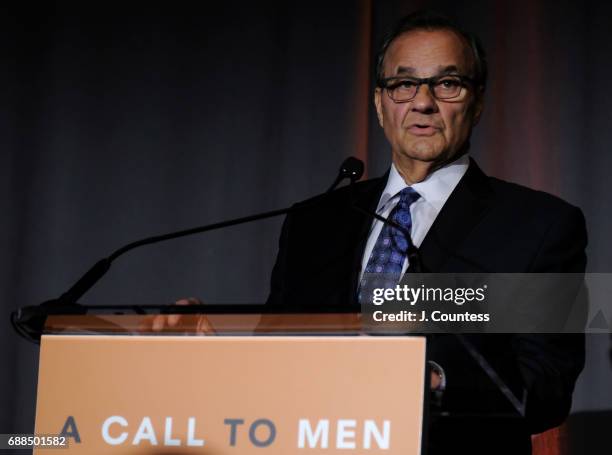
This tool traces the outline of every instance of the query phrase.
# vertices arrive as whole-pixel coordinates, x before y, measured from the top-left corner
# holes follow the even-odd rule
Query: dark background
[[[42,2],[0,7],[0,145],[2,152],[0,204],[4,221],[0,226],[0,312],[0,433],[33,432],[38,348],[20,339],[11,329],[7,315],[17,307],[37,303],[60,295],[96,260],[125,243],[141,237],[282,207],[324,191],[334,178],[339,163],[350,154],[365,159],[369,176],[379,175],[390,165],[388,147],[376,122],[372,101],[372,60],[384,31],[403,14],[425,6],[447,14],[481,36],[489,55],[490,78],[483,120],[475,131],[472,154],[487,173],[555,194],[584,209],[589,229],[589,272],[611,272],[612,186],[609,176],[612,165],[611,76],[612,72],[612,4],[593,1],[342,1],[269,1],[199,2],[166,2],[162,8],[139,2]],[[281,219],[142,248],[122,258],[82,302],[91,304],[168,303],[180,297],[197,296],[210,303],[262,302],[266,298]],[[612,375],[607,334],[588,337],[587,365],[575,392],[574,411],[612,410]]]

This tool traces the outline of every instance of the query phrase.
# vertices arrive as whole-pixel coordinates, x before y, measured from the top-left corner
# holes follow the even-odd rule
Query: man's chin
[[[445,160],[445,155],[440,149],[429,147],[420,147],[409,150],[403,151],[400,154],[401,159],[404,160],[418,161],[426,163],[433,163]]]

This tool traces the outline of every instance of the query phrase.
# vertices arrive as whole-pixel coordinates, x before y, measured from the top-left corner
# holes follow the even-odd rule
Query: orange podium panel
[[[421,337],[380,336],[270,335],[249,336],[241,335],[200,336],[185,333],[153,335],[65,334],[43,335],[41,343],[35,434],[64,435],[70,447],[37,449],[34,454],[177,454],[244,455],[257,454],[284,455],[302,453],[354,453],[421,454],[426,376],[425,339]]]

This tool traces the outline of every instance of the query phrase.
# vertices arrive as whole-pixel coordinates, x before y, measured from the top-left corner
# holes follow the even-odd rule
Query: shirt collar
[[[417,191],[423,200],[431,205],[439,213],[448,198],[467,170],[469,165],[469,158],[466,154],[437,170],[428,176],[422,181],[410,186]],[[397,170],[394,164],[392,164],[386,186],[380,199],[377,209],[377,213],[384,212],[388,204],[395,202],[400,191],[408,186]]]

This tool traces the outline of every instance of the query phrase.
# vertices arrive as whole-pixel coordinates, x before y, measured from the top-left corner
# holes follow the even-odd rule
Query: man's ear
[[[374,102],[379,123],[382,129],[383,128],[384,128],[383,122],[382,105],[382,90],[379,86],[375,89],[374,96]]]

